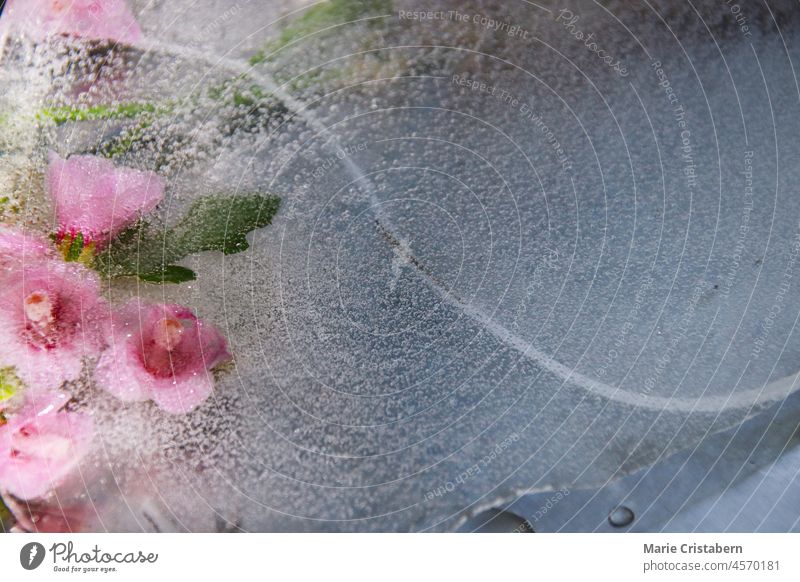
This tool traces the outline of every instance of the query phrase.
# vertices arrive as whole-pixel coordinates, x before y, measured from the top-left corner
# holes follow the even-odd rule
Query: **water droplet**
[[[629,508],[625,506],[618,506],[609,513],[608,520],[613,527],[625,527],[631,524],[634,520],[635,516],[633,511]]]

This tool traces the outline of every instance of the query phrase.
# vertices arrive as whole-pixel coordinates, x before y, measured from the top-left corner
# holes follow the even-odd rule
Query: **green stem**
[[[154,114],[159,115],[169,113],[173,110],[173,104],[159,107],[153,104],[132,102],[113,105],[100,104],[88,107],[64,106],[44,107],[36,116],[37,120],[43,121],[48,120],[53,122],[57,125],[61,125],[67,122],[134,118],[144,114]]]

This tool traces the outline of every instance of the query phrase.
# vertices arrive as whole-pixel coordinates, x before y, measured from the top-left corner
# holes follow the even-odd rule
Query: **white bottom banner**
[[[597,579],[630,580],[719,580],[724,579],[761,580],[800,580],[799,536],[795,534],[538,534],[521,536],[494,534],[78,534],[70,535],[0,535],[0,580],[98,579],[119,581],[151,579],[160,580],[172,576],[200,575],[202,580],[251,580],[256,573],[260,579],[292,580],[408,580],[409,576],[475,580],[509,578]]]

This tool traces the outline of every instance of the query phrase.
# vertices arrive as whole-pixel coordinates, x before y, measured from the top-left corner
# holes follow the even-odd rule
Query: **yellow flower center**
[[[54,319],[53,312],[53,304],[48,294],[43,291],[36,291],[29,294],[24,301],[24,309],[26,317],[32,322],[40,326],[45,326],[51,323]]]
[[[164,318],[156,324],[154,332],[154,340],[157,345],[169,351],[174,350],[180,344],[184,330],[182,323],[178,319],[170,318]]]

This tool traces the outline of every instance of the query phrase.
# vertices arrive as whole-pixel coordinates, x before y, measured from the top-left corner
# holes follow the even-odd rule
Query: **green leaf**
[[[68,262],[73,262],[78,260],[83,250],[84,244],[84,239],[82,233],[78,232],[72,239],[69,247],[66,253],[65,260]]]
[[[190,253],[211,250],[221,251],[225,254],[231,254],[243,251],[249,247],[246,238],[247,233],[270,224],[280,205],[280,199],[276,197],[251,194],[246,196],[224,197],[213,196],[202,198],[194,203],[185,216],[173,230],[179,248]]]
[[[330,0],[312,6],[282,30],[278,38],[269,42],[265,48],[254,55],[249,59],[250,65],[255,66],[271,60],[274,54],[289,45],[325,29],[341,24],[348,23],[371,16],[380,16],[392,13],[393,0]]]
[[[93,153],[110,159],[128,153],[134,145],[144,137],[146,131],[152,124],[151,119],[144,119],[133,126],[125,130],[119,135],[107,141],[102,143],[95,149]]]
[[[175,264],[187,255],[205,251],[218,251],[228,254],[238,253],[248,248],[246,236],[249,232],[270,224],[280,205],[279,197],[256,194],[237,196],[214,195],[201,198],[193,203],[183,218],[172,227],[156,227],[144,221],[126,230],[108,245],[95,259],[95,268],[107,276],[136,276],[145,281],[177,283],[195,278],[193,272]]]
[[[135,276],[142,274],[151,279],[158,277],[157,273],[162,273],[173,263],[177,260],[166,244],[166,231],[157,229],[148,223],[142,221],[124,231],[96,256],[94,266],[97,270],[108,277]]]
[[[5,533],[9,532],[14,522],[13,516],[10,510],[6,506],[0,496],[0,532]]]
[[[143,281],[157,283],[168,283],[177,284],[194,280],[196,279],[196,273],[190,269],[177,265],[166,265],[160,272],[139,274],[138,278]]]
[[[0,368],[0,402],[9,400],[22,391],[24,387],[22,382],[16,374],[14,368],[8,367]]]
[[[153,103],[137,103],[133,102],[114,105],[98,105],[87,107],[66,106],[46,107],[39,112],[36,117],[41,120],[51,120],[57,125],[61,125],[67,122],[114,119],[121,118],[133,118],[146,113],[164,113],[170,111],[170,107],[157,108]]]
[[[123,129],[121,133],[102,143],[92,150],[93,154],[111,158],[127,153],[135,143],[143,138],[145,131],[152,125],[155,118],[173,113],[176,107],[175,102],[168,101],[158,105],[136,102],[117,104],[101,104],[88,107],[68,106],[56,106],[43,108],[36,114],[36,118],[43,121],[53,121],[57,126],[69,122],[76,122],[98,120],[127,119],[136,119],[135,123],[131,126]]]

